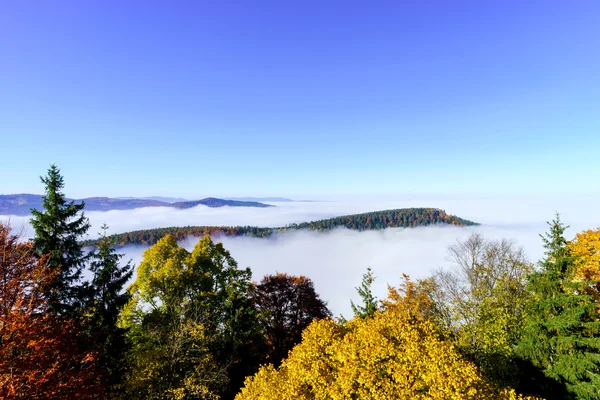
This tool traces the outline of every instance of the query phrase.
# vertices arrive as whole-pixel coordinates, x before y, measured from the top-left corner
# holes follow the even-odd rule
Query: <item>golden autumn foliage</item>
[[[379,311],[371,318],[356,318],[343,325],[331,320],[319,320],[310,325],[303,334],[303,341],[291,351],[289,356],[277,370],[271,365],[263,366],[255,376],[248,378],[236,400],[327,399],[490,399],[524,399],[511,390],[497,388],[485,381],[475,365],[463,359],[450,342],[443,341],[437,334],[438,329],[434,323],[416,316],[407,310],[390,308],[386,311]]]
[[[437,315],[438,311],[435,303],[429,294],[435,289],[435,284],[432,279],[426,279],[415,282],[411,280],[408,275],[403,274],[401,283],[398,288],[388,285],[388,295],[387,299],[380,301],[384,310],[406,311],[415,316],[427,319],[432,319]]]
[[[588,294],[592,295],[597,305],[597,309],[600,313],[600,229],[588,230],[577,234],[575,240],[567,244],[573,256],[575,256],[574,267],[574,279],[581,282],[587,282],[587,290]]]

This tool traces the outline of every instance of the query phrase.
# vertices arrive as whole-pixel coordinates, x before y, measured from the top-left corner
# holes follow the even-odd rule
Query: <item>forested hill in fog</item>
[[[136,231],[112,235],[111,238],[116,245],[121,246],[132,244],[152,245],[167,234],[171,234],[178,240],[182,240],[189,236],[203,236],[208,234],[212,236],[229,236],[233,237],[244,236],[263,238],[271,236],[273,233],[299,230],[326,231],[343,227],[348,229],[361,231],[400,227],[413,227],[440,224],[444,225],[465,226],[478,225],[477,223],[448,214],[443,210],[432,208],[406,208],[371,212],[352,215],[343,216],[298,224],[291,224],[284,227],[273,228],[246,226],[192,226],[160,228]],[[83,243],[86,247],[96,245],[96,240],[89,240]]]
[[[210,197],[199,200],[191,201],[169,202],[153,199],[121,198],[94,197],[82,199],[75,199],[77,203],[85,201],[85,211],[97,211],[128,210],[146,207],[168,207],[180,209],[185,209],[194,207],[198,205],[204,205],[210,207],[221,207],[225,206],[236,207],[274,207],[270,205],[254,201],[248,201],[228,200]],[[0,215],[8,215],[25,216],[31,214],[30,209],[42,210],[42,196],[34,194],[12,194],[10,195],[0,195]]]

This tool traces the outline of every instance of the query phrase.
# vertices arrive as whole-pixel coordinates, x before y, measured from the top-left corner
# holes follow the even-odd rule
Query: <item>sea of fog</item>
[[[523,247],[532,262],[544,254],[539,234],[546,230],[546,223],[558,210],[563,221],[570,226],[566,236],[572,237],[579,230],[599,228],[600,224],[600,202],[594,197],[481,198],[452,198],[433,197],[420,199],[347,199],[323,202],[282,202],[271,208],[251,208],[233,207],[211,208],[200,206],[185,210],[166,208],[144,208],[134,210],[86,213],[92,224],[93,239],[103,223],[110,225],[109,233],[161,227],[192,225],[245,225],[271,227],[344,215],[395,208],[416,207],[432,207],[441,208],[452,214],[481,223],[474,227],[435,226],[414,228],[393,228],[380,231],[359,232],[341,229],[323,233],[302,231],[278,234],[268,239],[248,238],[220,238],[241,267],[251,267],[255,281],[266,274],[280,272],[308,276],[313,280],[317,291],[324,298],[335,315],[351,315],[350,300],[358,301],[355,289],[367,267],[371,267],[377,277],[373,290],[379,298],[385,297],[387,284],[397,285],[403,272],[414,278],[426,277],[433,269],[446,268],[450,265],[446,257],[448,246],[476,231],[490,238],[510,238]],[[23,229],[25,236],[33,234],[27,217],[0,216],[0,221],[9,219],[14,229]],[[145,246],[129,246],[120,250],[137,265],[142,258]],[[181,244],[190,250],[195,245],[197,238],[189,238]]]

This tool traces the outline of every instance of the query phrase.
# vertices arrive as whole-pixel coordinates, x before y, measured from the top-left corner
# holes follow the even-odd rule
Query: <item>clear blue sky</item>
[[[184,197],[250,195],[302,196],[395,193],[600,193],[600,3],[596,1],[234,1],[28,1],[8,0],[0,3],[0,193],[42,192],[39,177],[53,161],[62,169],[70,197],[167,195]]]

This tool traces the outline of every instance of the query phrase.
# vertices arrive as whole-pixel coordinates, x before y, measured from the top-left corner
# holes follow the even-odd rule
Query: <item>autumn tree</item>
[[[513,390],[498,387],[486,381],[475,365],[464,359],[451,342],[442,340],[437,333],[437,327],[431,322],[417,317],[404,310],[376,311],[370,319],[357,317],[343,324],[327,319],[315,321],[304,331],[301,343],[294,348],[278,369],[270,365],[263,366],[257,374],[248,378],[236,400],[369,399],[522,399]]]
[[[88,219],[83,215],[84,203],[77,204],[73,201],[67,201],[63,192],[64,181],[59,169],[53,163],[48,170],[46,177],[41,177],[41,181],[45,186],[45,192],[42,211],[32,209],[31,224],[35,231],[34,243],[36,252],[38,256],[49,254],[48,267],[57,270],[57,277],[54,284],[49,288],[49,296],[51,308],[57,313],[62,314],[68,313],[75,308],[81,307],[82,299],[81,286],[79,282],[82,270],[88,258],[79,242],[87,232],[90,226]]]
[[[542,370],[546,376],[565,386],[570,394],[561,398],[586,399],[600,399],[600,326],[595,299],[588,291],[595,283],[592,279],[583,281],[576,279],[578,271],[569,245],[564,236],[565,228],[558,215],[551,223],[549,232],[542,236],[546,253],[537,270],[529,278],[528,289],[533,295],[527,303],[525,323],[521,339],[518,344],[517,351],[520,356]],[[535,388],[542,393],[552,392],[544,386]]]
[[[574,257],[573,262],[573,274],[572,279],[581,283],[582,288],[593,298],[596,305],[597,316],[600,315],[600,229],[588,230],[576,234],[575,240],[567,244],[571,255]]]
[[[440,291],[432,277],[415,281],[412,281],[408,275],[402,274],[401,281],[397,288],[388,284],[388,294],[387,298],[381,301],[381,309],[385,311],[403,311],[415,317],[425,319],[435,323],[440,329],[440,333],[449,334],[444,328],[448,328],[447,322],[449,318],[444,307],[439,305],[435,300],[435,293]]]
[[[96,353],[82,351],[77,339],[78,321],[49,312],[50,304],[46,296],[47,290],[59,276],[58,271],[48,266],[49,256],[37,257],[32,243],[21,241],[19,235],[12,235],[9,225],[0,223],[0,399],[89,399],[98,398],[104,389],[98,379],[99,374],[95,363]]]
[[[119,391],[119,386],[125,373],[125,356],[127,348],[126,330],[118,325],[119,314],[130,299],[130,294],[124,291],[125,286],[133,273],[133,267],[129,262],[124,265],[119,265],[123,255],[116,252],[106,234],[108,227],[104,223],[98,249],[91,255],[90,269],[93,276],[90,284],[86,285],[87,293],[85,316],[86,329],[91,341],[97,346],[99,352],[97,365],[103,372],[104,385],[110,390],[106,395],[110,397],[112,393]]]
[[[130,358],[132,365],[129,383],[135,396],[147,399],[215,398],[219,395],[223,398],[232,397],[241,385],[245,374],[252,373],[258,362],[258,356],[254,350],[257,342],[262,338],[252,300],[251,274],[249,269],[239,269],[235,261],[221,243],[213,243],[209,235],[200,240],[191,253],[179,246],[173,236],[167,235],[144,253],[144,258],[138,267],[136,279],[128,291],[133,295],[123,314],[122,325],[129,329],[133,347]]]
[[[454,334],[458,348],[471,359],[491,378],[501,384],[516,385],[519,377],[515,366],[514,347],[521,332],[525,301],[530,296],[526,290],[527,278],[534,268],[526,259],[522,248],[515,245],[512,241],[504,239],[497,241],[489,240],[478,234],[473,234],[467,239],[449,247],[448,252],[452,267],[435,271],[433,278],[434,289],[431,293],[438,311],[438,321]]]
[[[326,305],[315,291],[313,283],[309,278],[302,276],[293,276],[286,274],[279,273],[274,275],[266,275],[256,287],[254,294],[254,302],[259,312],[261,325],[265,335],[268,347],[267,361],[277,366],[293,347],[300,342],[302,332],[313,320],[330,317],[331,314]]]

